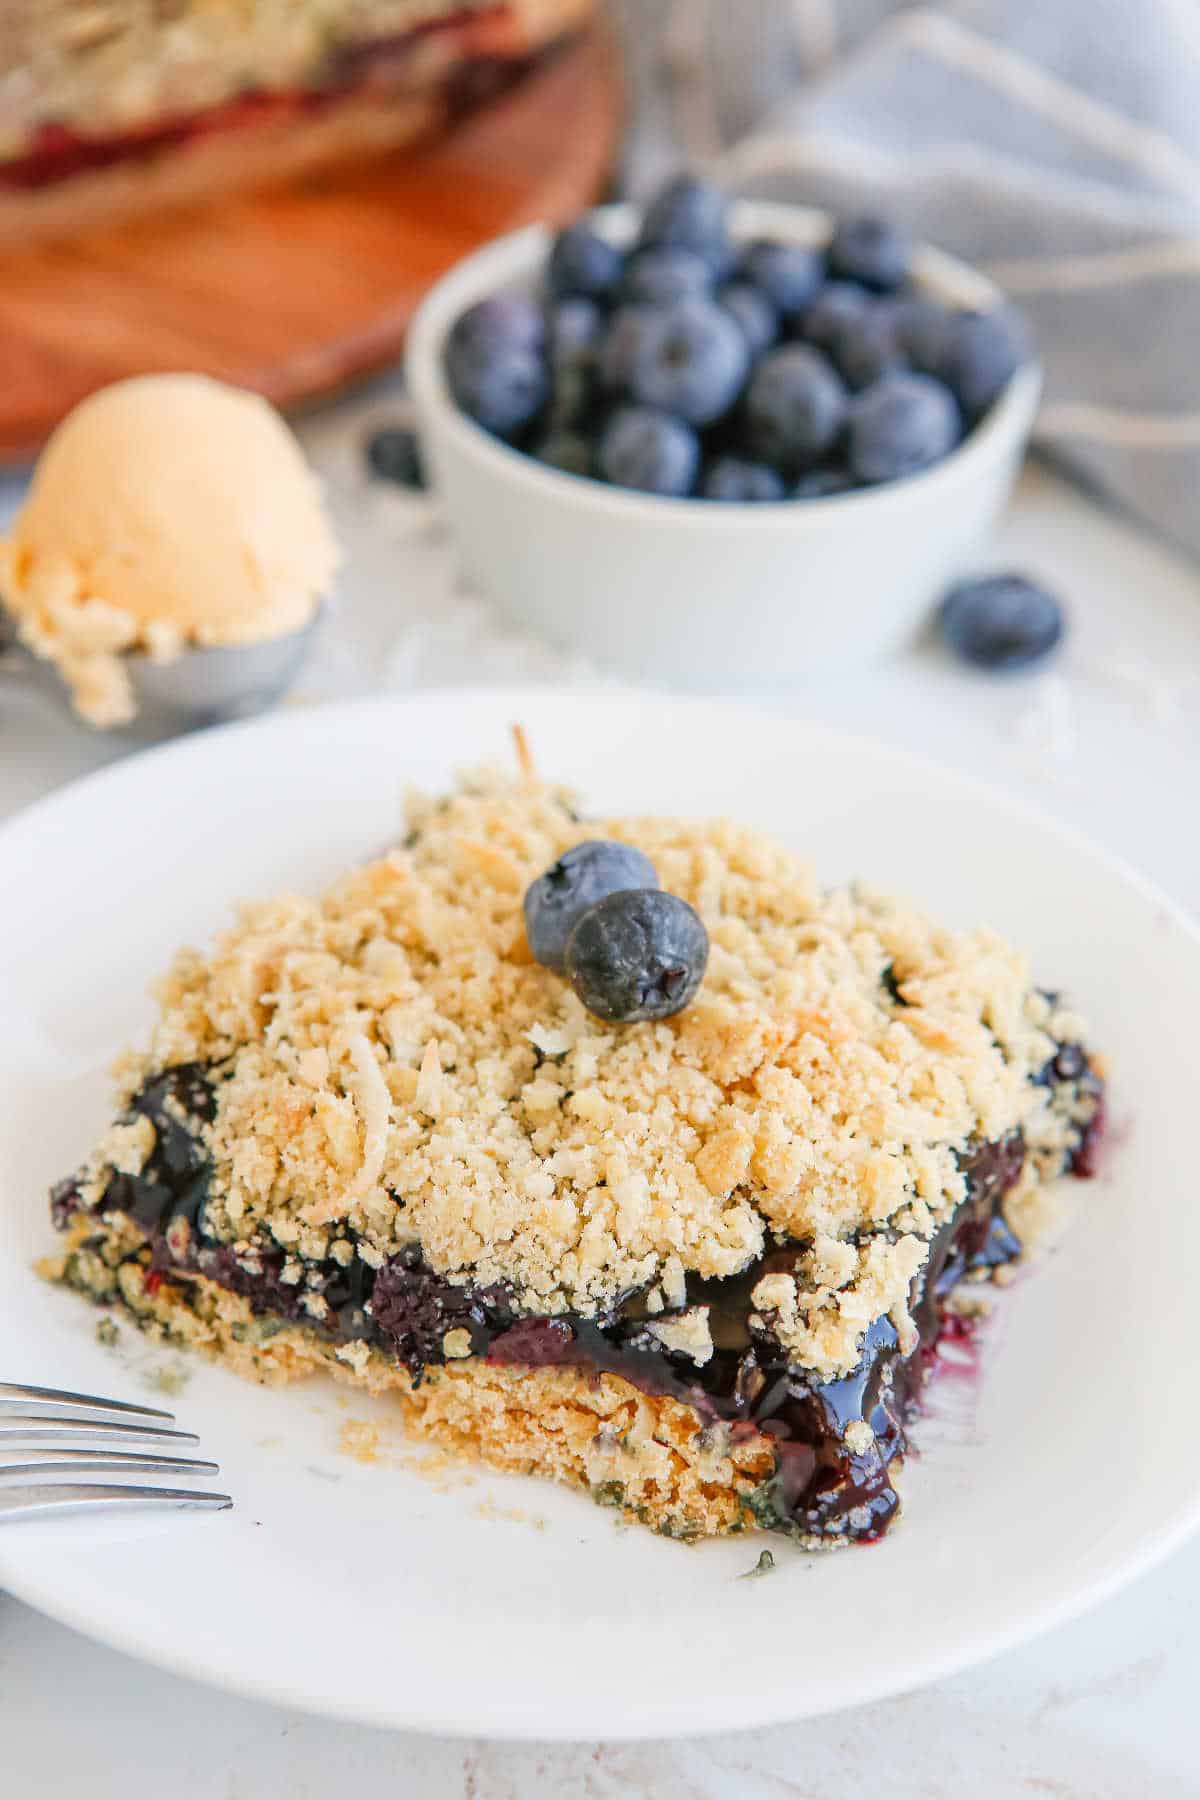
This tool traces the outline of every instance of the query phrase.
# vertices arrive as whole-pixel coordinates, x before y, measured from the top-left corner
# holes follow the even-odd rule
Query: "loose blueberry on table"
[[[1007,671],[1026,668],[1044,660],[1060,643],[1066,626],[1061,603],[1043,586],[1016,572],[991,575],[960,583],[945,596],[939,615],[942,634],[950,648],[966,662],[990,671]]]
[[[763,239],[738,244],[730,234],[728,200],[710,184],[688,174],[672,181],[649,202],[632,244],[619,247],[587,216],[560,231],[550,252],[540,294],[490,295],[459,318],[446,344],[446,371],[454,400],[473,421],[550,467],[651,494],[730,504],[814,500],[905,478],[937,464],[986,417],[1030,353],[1022,324],[1006,306],[985,314],[954,309],[923,289],[913,273],[913,245],[895,222],[869,216],[840,219],[823,247]]]
[[[377,430],[366,440],[366,457],[371,474],[380,480],[417,490],[425,489],[428,483],[419,441],[413,429],[400,426],[387,426]]]

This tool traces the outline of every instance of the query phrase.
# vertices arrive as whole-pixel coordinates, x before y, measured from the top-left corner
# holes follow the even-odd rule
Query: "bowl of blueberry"
[[[1019,318],[982,274],[875,217],[840,219],[804,207],[728,199],[706,181],[678,176],[644,208],[600,207],[556,234],[536,226],[497,240],[457,266],[430,291],[410,331],[406,368],[424,445],[469,574],[518,625],[624,673],[700,688],[772,685],[881,657],[916,637],[939,598],[975,561],[1009,495],[1036,410],[1041,376]]]

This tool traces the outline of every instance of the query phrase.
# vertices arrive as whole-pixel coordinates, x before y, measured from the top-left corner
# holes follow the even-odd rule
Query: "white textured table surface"
[[[203,1690],[95,1647],[0,1594],[0,1794],[16,1800],[42,1792],[89,1800],[169,1793],[173,1800],[302,1800],[331,1792],[446,1800],[537,1800],[580,1795],[602,1800],[861,1800],[877,1791],[892,1800],[1049,1795],[1064,1800],[1196,1800],[1200,1787],[1200,1542],[1090,1617],[996,1663],[919,1694],[804,1726],[678,1745],[557,1747],[468,1745],[333,1725]],[[764,703],[925,751],[1025,796],[1141,867],[1185,905],[1200,911],[1200,835],[1195,822],[1200,759],[1200,575],[1042,472],[1029,473],[999,553],[1054,580],[1073,605],[1072,642],[1052,674],[998,683],[963,673],[932,647],[877,670],[769,699]],[[453,592],[450,554],[421,503],[365,491],[355,447],[365,421],[390,410],[386,397],[329,412],[306,431],[308,444],[327,477],[351,561],[323,662],[302,697],[440,682],[561,677],[564,661],[499,633],[480,604]],[[9,681],[0,686],[0,816],[119,751],[56,719]],[[1121,1443],[1117,1419],[1112,1444],[1097,1445],[1096,1480]]]

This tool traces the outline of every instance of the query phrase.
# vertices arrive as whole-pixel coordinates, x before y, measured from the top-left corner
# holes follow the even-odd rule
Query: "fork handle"
[[[224,1510],[232,1506],[231,1496],[182,1490],[114,1484],[52,1483],[0,1490],[0,1524],[15,1518],[42,1517],[92,1510],[160,1506],[176,1509]]]

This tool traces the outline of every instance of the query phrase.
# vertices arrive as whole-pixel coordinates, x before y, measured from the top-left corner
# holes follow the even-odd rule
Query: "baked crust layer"
[[[144,1265],[126,1260],[138,1234],[118,1225],[97,1244],[94,1221],[77,1219],[66,1252],[42,1264],[42,1273],[76,1288],[101,1305],[116,1302],[150,1337],[205,1355],[259,1385],[280,1386],[322,1375],[396,1403],[406,1431],[415,1440],[503,1471],[548,1478],[577,1489],[667,1537],[690,1540],[745,1530],[755,1523],[749,1498],[772,1471],[775,1456],[769,1438],[704,1424],[690,1407],[668,1397],[644,1393],[619,1376],[574,1367],[518,1368],[475,1361],[430,1368],[419,1378],[378,1351],[352,1359],[305,1327],[257,1317],[248,1300],[201,1276],[181,1282],[148,1279]]]

